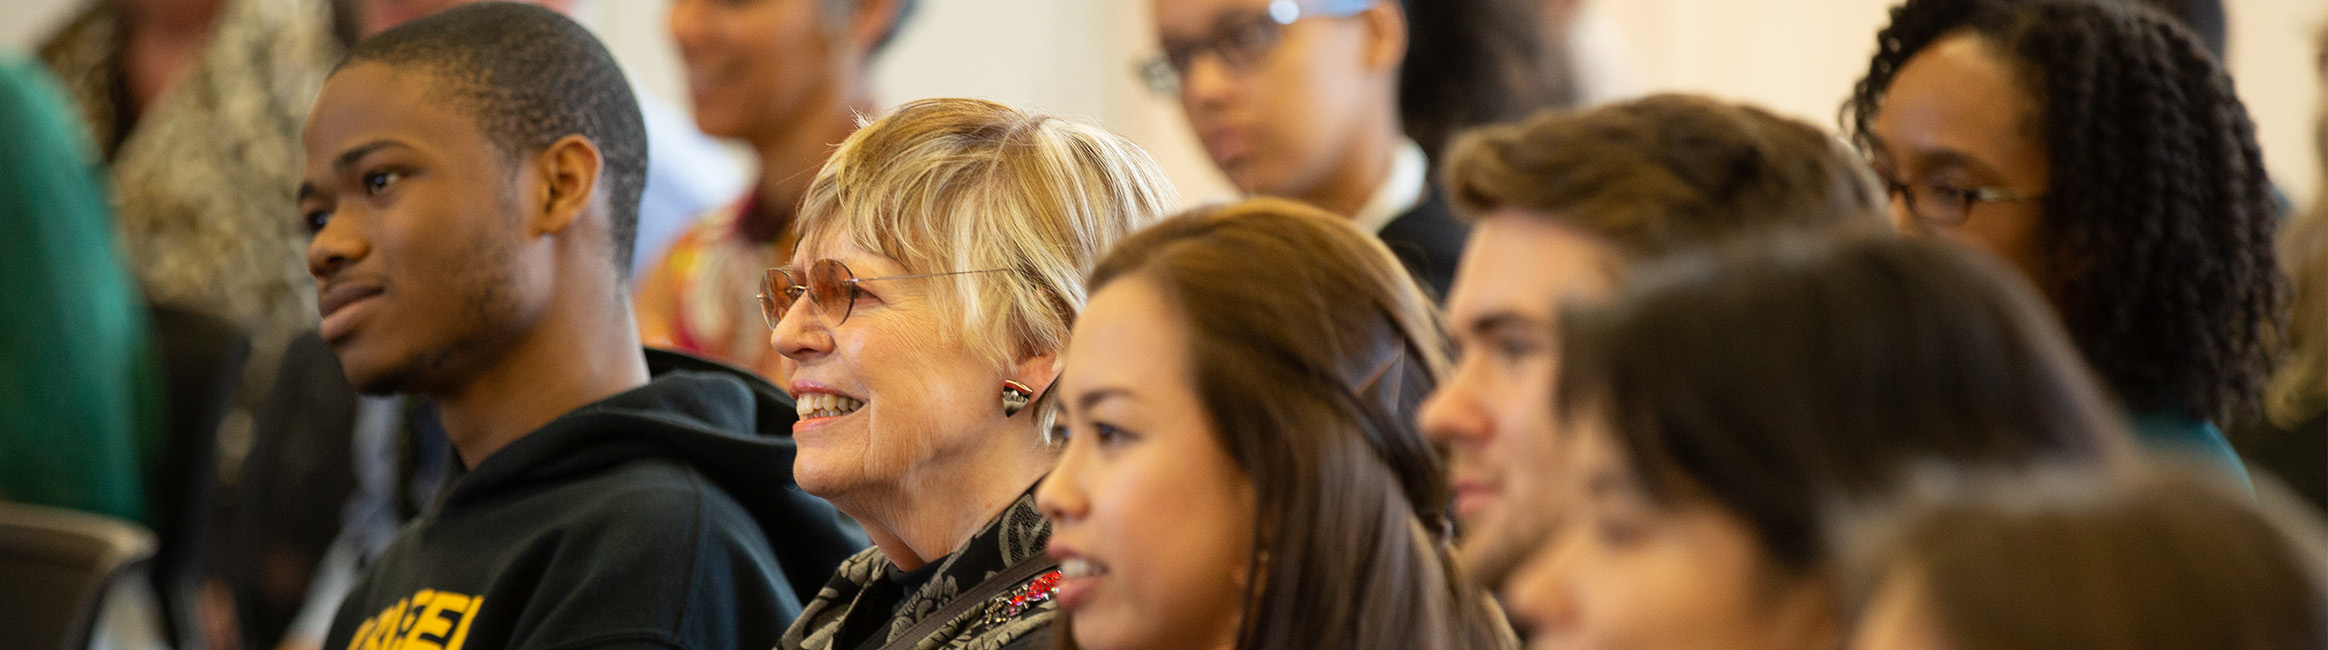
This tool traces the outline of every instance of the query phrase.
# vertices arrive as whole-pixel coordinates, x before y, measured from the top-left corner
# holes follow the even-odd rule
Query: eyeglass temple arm
[[[1967,192],[1969,198],[1983,202],[2008,202],[2038,200],[2044,198],[2042,193],[2031,193],[2003,188],[1975,188]]]
[[[981,273],[1002,272],[1008,271],[1011,269],[1001,269],[989,269],[932,273],[889,276],[866,278],[854,278],[849,281],[853,282],[902,279],[910,279]]]

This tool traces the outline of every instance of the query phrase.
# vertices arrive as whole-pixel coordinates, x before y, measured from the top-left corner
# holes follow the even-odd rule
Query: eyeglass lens
[[[1895,183],[1889,183],[1889,193],[1903,201],[1909,213],[1921,221],[1936,225],[1953,225],[1965,221],[1969,204],[1968,192],[1949,187],[1926,184]]]
[[[1169,46],[1160,58],[1141,67],[1138,72],[1154,91],[1167,94],[1177,93],[1177,85],[1181,77],[1187,74],[1198,57],[1207,53],[1216,54],[1221,65],[1231,70],[1241,71],[1249,69],[1278,44],[1286,21],[1267,12],[1235,23],[1233,27],[1221,30],[1198,42],[1180,46]]]
[[[772,330],[804,295],[834,327],[846,321],[854,302],[855,275],[838,260],[824,259],[812,263],[805,275],[793,267],[769,269],[764,277],[760,298],[764,318]]]

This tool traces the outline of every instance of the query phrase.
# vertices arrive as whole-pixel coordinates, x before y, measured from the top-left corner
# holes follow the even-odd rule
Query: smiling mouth
[[[1105,575],[1109,572],[1106,567],[1083,558],[1069,558],[1060,561],[1059,570],[1063,579],[1076,579],[1089,578]]]
[[[828,393],[809,393],[797,399],[796,408],[799,419],[807,419],[844,416],[862,409],[867,403],[852,398]]]
[[[377,295],[382,292],[378,287],[357,285],[334,287],[322,293],[318,300],[319,316],[327,318],[348,305],[366,298]]]
[[[706,63],[707,64],[687,66],[683,74],[691,92],[698,97],[724,89],[729,85],[728,81],[738,76],[731,73],[731,65]]]

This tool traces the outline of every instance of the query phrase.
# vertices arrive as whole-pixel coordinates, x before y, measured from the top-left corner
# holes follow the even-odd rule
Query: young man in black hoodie
[[[636,102],[613,59],[587,31],[545,8],[494,3],[457,8],[389,30],[357,45],[326,84],[308,121],[300,210],[313,235],[307,261],[318,283],[322,336],[336,351],[352,384],[368,394],[411,393],[431,396],[466,472],[371,565],[341,607],[323,646],[328,650],[473,650],[629,647],[716,650],[770,647],[839,562],[865,544],[841,527],[831,507],[792,486],[791,406],[777,389],[741,371],[677,355],[641,351],[624,287],[647,152]]]

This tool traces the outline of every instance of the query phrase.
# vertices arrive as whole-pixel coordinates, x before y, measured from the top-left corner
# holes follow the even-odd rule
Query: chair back
[[[151,559],[158,545],[152,533],[134,523],[108,516],[34,505],[0,503],[0,631],[0,650],[86,650],[102,599],[110,584]]]
[[[206,650],[195,613],[212,526],[219,472],[217,449],[221,423],[241,382],[252,345],[248,335],[229,321],[198,311],[166,305],[153,305],[150,312],[154,343],[164,382],[166,428],[161,456],[148,464],[145,486],[147,520],[160,543],[150,569],[165,628],[173,647],[179,650]]]

